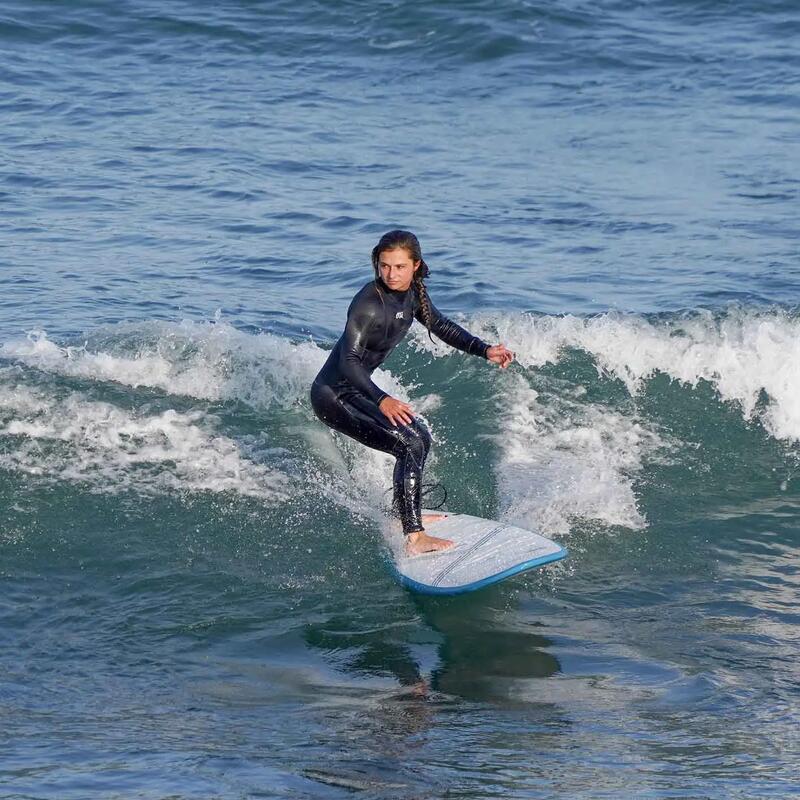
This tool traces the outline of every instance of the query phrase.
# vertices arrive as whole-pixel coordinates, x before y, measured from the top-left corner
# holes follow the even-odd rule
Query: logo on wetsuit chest
[[[404,312],[402,311],[400,311],[396,313],[396,319],[403,319],[404,317]]]

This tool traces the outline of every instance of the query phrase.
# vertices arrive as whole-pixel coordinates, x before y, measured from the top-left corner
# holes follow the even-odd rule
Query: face
[[[419,268],[420,260],[414,261],[408,251],[404,247],[382,251],[379,256],[379,262],[378,267],[381,279],[391,290],[402,291],[407,290],[412,283],[415,271]]]

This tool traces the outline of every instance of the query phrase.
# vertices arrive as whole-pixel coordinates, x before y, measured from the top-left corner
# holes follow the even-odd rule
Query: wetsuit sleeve
[[[353,303],[348,311],[348,316],[341,347],[338,366],[340,372],[351,384],[378,404],[388,395],[371,380],[371,372],[362,364],[367,342],[370,332],[375,326],[383,323],[383,311],[373,303],[362,298]]]
[[[469,354],[480,356],[486,359],[486,353],[490,346],[478,337],[473,335],[442,314],[431,302],[430,306],[432,319],[431,332],[450,346]],[[415,318],[425,326],[420,307],[416,310]]]

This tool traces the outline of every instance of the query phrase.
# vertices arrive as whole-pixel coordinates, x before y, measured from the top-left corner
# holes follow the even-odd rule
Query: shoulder
[[[370,281],[362,287],[354,297],[348,309],[348,316],[354,315],[373,317],[383,313],[384,309],[384,300],[375,281]]]

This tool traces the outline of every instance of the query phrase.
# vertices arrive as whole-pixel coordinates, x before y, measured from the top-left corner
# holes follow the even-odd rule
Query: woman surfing
[[[313,411],[327,425],[367,446],[396,456],[393,480],[393,509],[401,518],[407,555],[451,548],[453,541],[428,535],[423,527],[444,515],[421,515],[422,474],[431,443],[431,436],[410,405],[387,394],[371,380],[371,375],[404,337],[415,319],[448,345],[470,354],[483,357],[505,369],[513,360],[514,354],[502,344],[490,346],[442,315],[430,301],[424,281],[429,273],[417,237],[409,231],[393,230],[383,235],[371,254],[375,277],[358,292],[349,306],[345,329],[313,383],[310,394]]]

